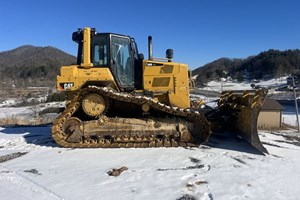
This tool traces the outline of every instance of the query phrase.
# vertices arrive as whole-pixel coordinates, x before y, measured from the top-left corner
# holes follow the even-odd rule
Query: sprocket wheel
[[[103,113],[104,113],[107,108],[107,104],[105,100],[101,95],[96,93],[94,93],[86,95],[82,101],[82,106],[84,113],[91,117],[95,117],[99,116]]]

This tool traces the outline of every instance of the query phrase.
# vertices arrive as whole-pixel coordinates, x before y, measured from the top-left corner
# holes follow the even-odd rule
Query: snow
[[[66,103],[62,102],[52,102],[50,103],[43,103],[36,105],[21,107],[1,107],[0,105],[0,119],[7,118],[17,117],[18,118],[28,118],[37,113],[41,111],[46,108],[53,107],[64,107]]]
[[[201,88],[202,90],[218,92],[230,90],[253,90],[253,89],[250,84],[254,84],[257,86],[264,87],[268,88],[268,97],[273,96],[275,96],[275,99],[282,99],[293,100],[294,98],[292,92],[289,93],[276,91],[276,88],[279,88],[283,86],[287,86],[287,84],[286,80],[287,76],[283,76],[285,77],[281,77],[255,83],[248,83],[230,82],[212,81],[208,82],[207,86]],[[283,123],[292,126],[297,126],[296,110],[294,106],[288,106],[284,105],[283,115],[282,120]],[[204,95],[195,94],[191,94],[191,98],[196,100],[198,99],[202,99],[207,103],[205,104],[211,107],[216,107],[216,97],[208,97]],[[298,95],[297,100],[299,97]]]
[[[299,199],[300,189],[299,177],[300,171],[300,134],[295,129],[271,131],[265,131],[259,130],[259,138],[270,154],[263,155],[244,141],[238,140],[230,135],[214,136],[210,137],[209,142],[194,148],[162,148],[98,149],[75,149],[58,147],[51,137],[51,125],[25,126],[0,127],[0,157],[20,152],[26,154],[4,162],[0,162],[0,200],[39,199],[47,200],[58,199],[73,199],[77,200],[102,199],[133,200],[137,199],[150,200],[155,199],[159,200],[194,199],[198,200],[259,199],[288,199],[293,200]],[[31,116],[35,110],[39,110],[51,106],[63,106],[56,103],[52,104],[45,104],[35,107],[12,108],[8,107],[0,108],[0,118],[11,116]],[[283,114],[283,121],[291,125],[295,125],[295,112],[293,107],[286,107]],[[114,168],[119,168],[123,166],[129,168],[116,177],[109,176],[107,172]],[[225,83],[222,88],[241,89],[234,83]],[[211,82],[209,87],[219,91],[221,83]],[[266,85],[270,87],[277,84],[276,81],[269,81]],[[240,85],[244,89],[251,89],[250,84]]]
[[[30,114],[33,112],[28,108],[30,107],[20,107],[16,108],[12,107],[10,107],[3,109],[2,107],[0,114],[0,118],[6,118],[13,117],[19,115],[17,116],[23,115],[21,116],[25,115]]]
[[[271,89],[275,87],[277,87],[286,86],[287,84],[286,77],[279,77],[281,78],[276,78],[268,80],[255,83],[251,82],[247,83],[246,82],[240,83],[241,82],[236,82],[228,81],[230,82],[222,81],[209,81],[206,87],[203,87],[203,89],[215,91],[221,92],[219,91],[234,90],[252,90],[251,84],[253,84],[256,86],[265,87]],[[271,92],[274,92],[272,89]]]
[[[283,123],[286,124],[293,126],[297,126],[297,123],[296,110],[294,106],[284,106],[284,108],[282,120]]]
[[[29,152],[25,155],[5,162],[0,163],[0,189],[1,199],[126,199],[155,199],[174,200],[189,194],[197,199],[298,199],[300,184],[298,180],[300,172],[300,147],[283,137],[280,132],[273,134],[269,132],[259,131],[260,137],[270,154],[262,155],[245,142],[237,140],[228,136],[221,137],[213,136],[208,143],[197,148],[181,148],[113,149],[74,149],[58,147],[52,140],[50,136],[50,125],[33,127],[12,127],[0,128],[0,155],[5,155],[15,152]],[[129,167],[119,177],[108,176],[106,172],[114,168],[118,168],[124,166]],[[30,173],[25,171],[35,171],[31,169],[35,169],[38,173]]]

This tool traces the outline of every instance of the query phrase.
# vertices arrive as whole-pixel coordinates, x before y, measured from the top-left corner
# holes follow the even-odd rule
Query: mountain
[[[271,49],[270,50],[262,52],[260,54],[243,59],[239,59],[221,58],[205,65],[194,70],[193,71],[193,76],[197,75],[196,83],[201,84],[213,79],[217,79],[222,77],[229,76],[242,82],[245,78],[250,79],[261,79],[267,76],[272,77],[277,77],[290,74],[300,69],[300,49],[292,50],[288,50],[282,51]]]
[[[56,48],[50,46],[44,47],[38,47],[29,45],[25,45],[9,51],[0,52],[0,91],[3,87],[8,88],[13,85],[18,88],[33,86],[46,86],[55,87],[56,81],[55,83],[56,77],[59,72],[60,66],[64,65],[68,65],[76,63],[76,58]],[[242,59],[221,58],[196,69],[193,72],[193,76],[197,75],[196,83],[201,84],[213,79],[217,79],[221,77],[230,76],[234,79],[241,81],[245,79],[261,79],[265,76],[277,77],[279,76],[291,74],[294,70],[300,70],[300,49],[282,51],[270,49],[270,50],[262,52],[260,54]]]
[[[53,86],[55,85],[55,79],[59,71],[61,65],[68,65],[76,63],[76,58],[56,48],[50,46],[44,47],[38,47],[29,45],[25,45],[9,51],[0,52],[0,74],[1,84],[8,85],[12,84],[17,87],[36,86]]]

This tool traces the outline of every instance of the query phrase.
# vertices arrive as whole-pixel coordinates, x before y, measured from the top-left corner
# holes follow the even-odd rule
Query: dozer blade
[[[206,116],[211,123],[213,132],[230,131],[235,133],[242,138],[249,142],[250,144],[261,152],[268,153],[267,149],[263,146],[259,138],[257,128],[257,120],[267,94],[268,90],[264,88],[254,91],[227,91],[222,93],[220,98],[218,102],[218,107],[211,112],[207,112]]]

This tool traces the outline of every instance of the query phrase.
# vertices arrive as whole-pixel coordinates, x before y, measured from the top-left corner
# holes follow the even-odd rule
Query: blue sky
[[[283,50],[300,48],[300,1],[296,0],[176,0],[154,0],[150,1],[132,0],[100,0],[78,1],[51,0],[47,1],[39,0],[3,0],[0,7],[1,15],[0,25],[1,29],[0,36],[0,51],[10,50],[25,44],[40,46],[53,46],[76,56],[77,46],[71,39],[71,33],[80,27],[95,27],[98,32],[111,32],[129,35],[135,38],[139,47],[139,51],[147,57],[147,35],[152,35],[153,39],[154,57],[164,57],[166,48],[174,48],[174,61],[187,63],[192,70],[221,57],[238,58],[244,58],[271,49]]]

